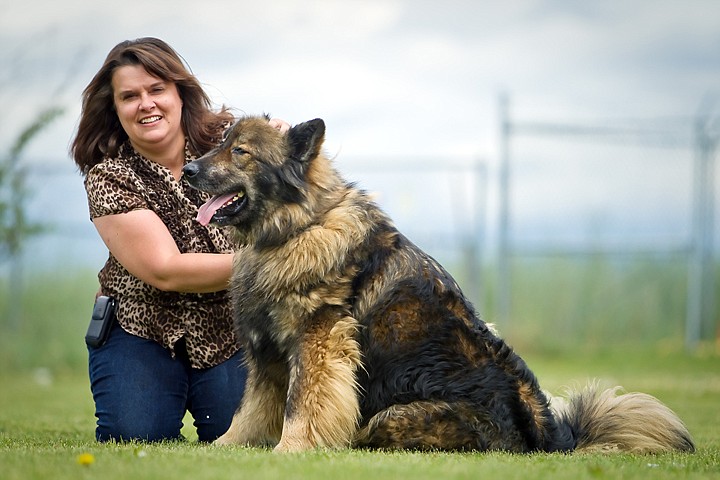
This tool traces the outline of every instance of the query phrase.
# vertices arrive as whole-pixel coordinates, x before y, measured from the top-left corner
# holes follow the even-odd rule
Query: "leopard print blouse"
[[[156,341],[170,350],[173,355],[176,342],[184,337],[190,364],[196,368],[207,368],[225,361],[240,349],[232,327],[231,307],[227,291],[199,294],[162,291],[142,281],[128,272],[110,253],[108,259],[98,276],[103,293],[118,300],[117,317],[119,325],[131,334]],[[127,140],[120,149],[116,158],[106,158],[87,173],[85,183],[91,220],[101,216],[119,214],[141,209],[149,209],[155,212],[168,228],[181,252],[232,253],[230,238],[223,230],[214,226],[203,227],[195,219],[199,206],[210,197],[206,194],[192,188],[184,180],[177,181],[167,168],[145,158],[134,150]],[[186,163],[194,159],[186,147]]]

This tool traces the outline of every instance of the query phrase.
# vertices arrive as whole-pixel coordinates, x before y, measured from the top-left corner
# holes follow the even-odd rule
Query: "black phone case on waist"
[[[115,318],[115,309],[116,303],[113,298],[105,296],[99,296],[96,300],[90,322],[85,337],[86,344],[91,347],[97,348],[103,345],[107,339]]]

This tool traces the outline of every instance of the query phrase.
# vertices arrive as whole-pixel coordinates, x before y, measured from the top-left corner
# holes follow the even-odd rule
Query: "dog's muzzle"
[[[182,172],[185,177],[189,180],[197,176],[200,171],[200,167],[194,162],[189,163],[183,167]]]

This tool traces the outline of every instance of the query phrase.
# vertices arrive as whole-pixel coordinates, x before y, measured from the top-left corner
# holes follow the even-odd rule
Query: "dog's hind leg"
[[[288,378],[286,365],[276,364],[260,372],[253,361],[248,361],[248,376],[244,395],[241,404],[233,417],[231,424],[227,432],[216,440],[216,445],[235,444],[254,446],[273,446],[279,441],[282,429],[283,415],[285,406]]]
[[[504,429],[493,420],[489,412],[465,402],[416,401],[408,404],[396,404],[374,415],[366,425],[358,431],[353,443],[355,447],[371,448],[425,450],[469,450],[482,451],[499,449],[513,451],[524,451],[524,443],[518,431],[514,428]]]
[[[300,451],[320,447],[349,447],[356,430],[360,414],[356,373],[361,363],[361,354],[355,337],[357,332],[357,321],[336,307],[325,307],[316,313],[312,323],[313,327],[301,336],[298,353],[292,363],[286,411],[281,440],[275,450],[279,452]]]

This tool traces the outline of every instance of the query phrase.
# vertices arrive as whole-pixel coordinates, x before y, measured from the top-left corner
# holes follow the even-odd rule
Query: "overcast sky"
[[[328,124],[328,146],[349,155],[383,152],[408,154],[423,153],[493,154],[496,148],[497,94],[509,91],[516,116],[562,119],[694,115],[704,96],[720,93],[720,0],[541,1],[423,0],[203,0],[105,1],[0,0],[0,139],[6,141],[42,106],[55,102],[67,108],[67,114],[44,137],[43,146],[34,145],[32,154],[63,156],[79,115],[80,94],[111,48],[122,39],[156,35],[170,43],[184,57],[216,101],[252,113],[268,112],[294,123],[322,116]]]
[[[0,0],[0,152],[5,152],[9,141],[46,105],[65,106],[66,114],[35,141],[25,156],[31,159],[68,164],[67,150],[79,115],[81,92],[102,63],[108,51],[121,40],[153,35],[167,41],[182,55],[215,100],[251,114],[270,113],[295,123],[321,116],[327,123],[326,150],[340,159],[381,155],[481,157],[487,162],[492,179],[498,151],[498,94],[508,92],[514,118],[565,121],[629,119],[690,119],[702,108],[716,112],[720,93],[720,0],[620,0],[616,1],[540,0],[485,1],[481,0],[202,0],[113,0]],[[687,214],[689,174],[666,166],[651,170],[640,168],[627,171],[641,180],[653,174],[664,196],[676,194],[678,208]],[[526,184],[545,197],[561,190],[546,182],[557,174],[545,172]],[[609,197],[621,198],[623,193],[599,189],[581,203],[587,209]],[[558,202],[574,208],[576,195],[589,190],[587,184],[577,183]],[[534,218],[535,197],[515,202]],[[657,191],[639,200],[648,204],[657,204]],[[421,216],[424,212],[410,201],[408,209]],[[72,206],[86,220],[84,205]],[[684,187],[673,193],[680,177]],[[600,166],[598,175],[609,174]]]

